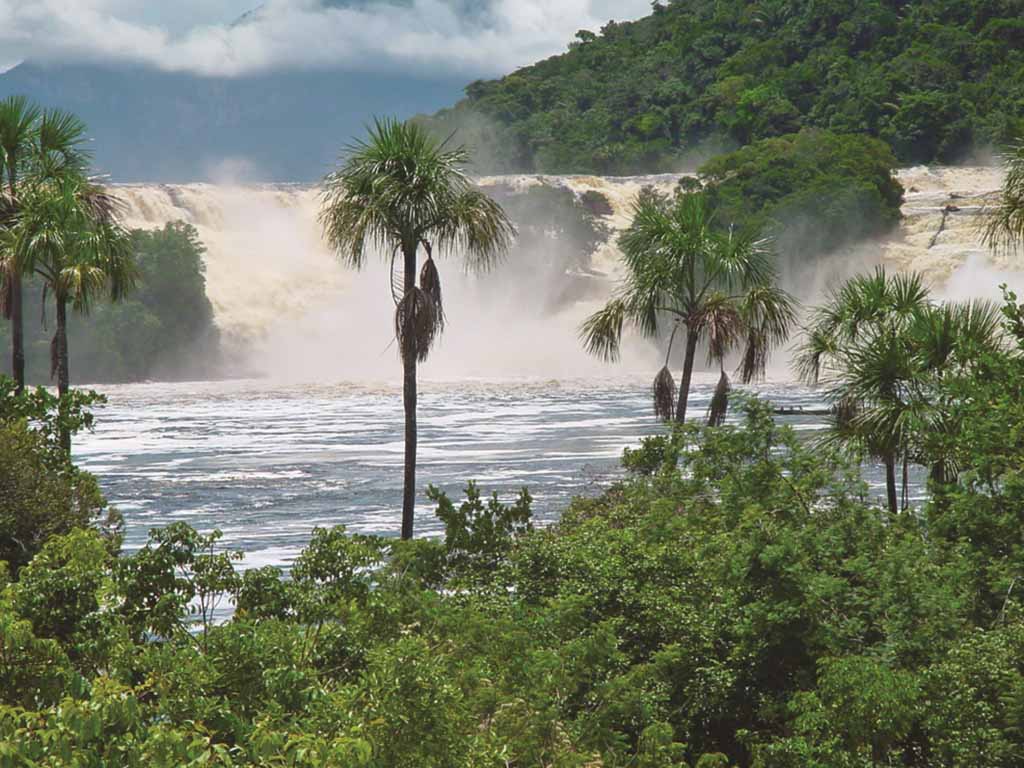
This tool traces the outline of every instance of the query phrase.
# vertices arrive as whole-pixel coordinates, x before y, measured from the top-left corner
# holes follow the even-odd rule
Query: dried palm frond
[[[675,381],[669,369],[666,365],[656,375],[653,385],[653,398],[655,415],[665,421],[673,420],[677,392]]]
[[[724,293],[717,291],[708,297],[694,315],[690,327],[707,340],[709,364],[722,361],[741,338],[744,328],[744,319],[736,302]]]
[[[399,346],[400,354],[403,359],[412,354],[419,363],[426,359],[439,331],[438,319],[433,302],[423,290],[414,286],[406,294],[396,309],[395,318],[395,333]]]
[[[729,394],[731,390],[731,384],[728,375],[722,369],[719,381],[717,385],[709,406],[708,415],[708,426],[716,427],[722,425],[725,420],[728,408]]]
[[[434,305],[435,312],[437,317],[438,332],[443,331],[445,326],[445,316],[443,307],[441,285],[438,271],[435,262],[430,254],[430,249],[427,245],[428,257],[421,270],[420,277],[420,287],[427,295]]]

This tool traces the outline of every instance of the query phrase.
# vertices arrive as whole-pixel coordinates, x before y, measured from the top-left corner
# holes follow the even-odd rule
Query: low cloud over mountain
[[[20,59],[61,62],[84,61],[143,65],[166,71],[218,77],[236,77],[286,69],[342,68],[369,71],[417,69],[435,75],[456,73],[470,77],[495,76],[562,50],[578,29],[600,26],[613,16],[618,20],[640,16],[649,10],[649,0],[361,0],[271,0],[247,13],[237,0],[189,1],[168,3],[138,0],[0,0],[0,50],[8,65]]]

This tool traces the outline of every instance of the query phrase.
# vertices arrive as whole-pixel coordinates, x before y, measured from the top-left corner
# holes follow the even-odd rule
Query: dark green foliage
[[[120,519],[115,511],[108,509],[95,478],[73,466],[60,442],[61,431],[66,429],[71,435],[91,426],[93,418],[90,407],[103,401],[103,397],[91,392],[72,391],[60,399],[43,389],[16,394],[13,380],[0,376],[0,561],[7,561],[10,576],[16,576],[22,567],[31,561],[50,537],[91,525],[101,525],[108,539],[108,547],[115,550],[119,544]]]
[[[739,403],[740,423],[711,428],[680,424],[624,455],[631,476],[594,499],[577,499],[554,526],[531,529],[528,493],[511,505],[484,499],[472,483],[461,505],[432,488],[446,539],[399,541],[318,528],[288,577],[272,567],[237,574],[217,532],[202,535],[182,523],[151,534],[149,546],[115,560],[98,532],[78,530],[51,537],[13,583],[0,567],[0,759],[3,765],[236,766],[503,768],[865,768],[880,765],[1014,768],[1024,763],[1024,532],[1021,469],[1024,450],[1024,312],[1010,293],[1002,313],[1011,346],[977,354],[928,384],[944,411],[941,429],[910,422],[923,456],[941,457],[958,471],[931,480],[932,498],[912,515],[877,507],[855,467],[828,446],[804,444],[792,430],[775,425],[768,404],[745,398]],[[43,440],[20,420],[1,428],[22,436]],[[215,621],[216,604],[232,598],[234,615]]]
[[[288,579],[274,568],[236,574],[216,538],[179,525],[153,534],[149,547],[113,561],[95,532],[54,537],[0,596],[0,759],[18,763],[177,766],[553,766],[627,768],[926,765],[1011,767],[1024,759],[1024,615],[1012,589],[994,613],[977,611],[989,589],[971,574],[981,561],[1006,559],[984,543],[938,534],[936,523],[958,500],[937,505],[922,516],[895,515],[871,505],[855,470],[830,451],[806,448],[757,401],[743,402],[743,424],[716,428],[681,427],[649,441],[626,462],[645,473],[594,499],[577,501],[553,527],[530,531],[528,496],[511,506],[483,501],[472,484],[461,506],[434,490],[446,531],[445,543],[347,536],[343,529],[318,530]],[[210,599],[226,593],[238,604],[234,617],[222,623],[209,620]]]
[[[720,221],[774,237],[777,252],[788,261],[781,271],[787,275],[811,258],[863,239],[883,235],[899,222],[904,189],[894,177],[896,158],[882,142],[865,136],[839,135],[823,130],[806,130],[799,133],[763,140],[709,161],[699,169]]]
[[[598,34],[581,31],[569,51],[519,70],[499,80],[471,83],[462,102],[425,120],[441,134],[460,128],[462,138],[480,148],[479,164],[489,172],[626,173],[680,170],[720,151],[809,128],[873,135],[888,143],[902,164],[962,160],[973,148],[1000,145],[1024,133],[1024,5],[1018,0],[835,0],[798,4],[785,0],[674,0],[654,6],[653,14],[636,22],[606,24]]]
[[[457,507],[446,494],[432,485],[427,488],[427,497],[437,505],[436,515],[445,525],[445,546],[448,566],[456,573],[469,572],[477,574],[491,572],[507,559],[508,553],[517,539],[531,531],[531,496],[524,487],[513,506],[503,505],[495,492],[485,504],[475,483],[470,481],[466,489],[466,501]]]
[[[204,249],[193,226],[176,221],[159,230],[132,230],[131,247],[139,273],[138,284],[125,301],[115,304],[98,301],[87,316],[72,314],[69,318],[70,367],[75,380],[108,382],[140,380],[159,376],[172,377],[198,376],[216,369],[219,341],[213,318],[213,308],[206,295],[203,257]],[[49,383],[49,346],[53,320],[53,306],[42,307],[42,286],[32,279],[25,282],[25,319],[28,380],[40,383]],[[0,326],[0,343],[8,344],[7,325]]]

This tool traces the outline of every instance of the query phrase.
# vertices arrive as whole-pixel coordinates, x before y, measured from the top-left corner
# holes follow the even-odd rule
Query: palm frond
[[[698,307],[690,322],[690,330],[707,341],[708,363],[721,362],[737,344],[742,337],[745,328],[744,320],[737,302],[724,293],[715,292],[705,298],[704,303]]]
[[[667,365],[659,371],[654,380],[653,387],[653,399],[655,416],[665,421],[671,421],[674,417],[677,391],[675,381]]]
[[[438,326],[438,333],[443,332],[445,325],[445,315],[443,305],[440,277],[434,260],[430,254],[430,247],[427,245],[428,257],[421,270],[420,277],[420,286],[433,304]]]
[[[1005,157],[1006,175],[997,203],[985,210],[983,240],[993,250],[1011,251],[1024,245],[1024,142],[1010,149]]]
[[[708,426],[717,427],[724,424],[728,409],[729,396],[731,389],[731,384],[724,368],[721,372],[719,380],[709,405],[708,415],[707,420]]]
[[[622,331],[627,311],[625,303],[620,297],[608,302],[605,307],[591,315],[582,325],[580,331],[580,338],[584,346],[589,353],[607,361],[613,362],[619,360]]]
[[[438,218],[423,231],[424,235],[432,238],[440,249],[461,252],[467,267],[476,271],[488,270],[507,252],[515,236],[515,228],[499,204],[487,195],[477,190],[466,190],[454,196],[438,214]]]
[[[394,323],[395,327],[395,334],[401,357],[406,360],[411,354],[419,362],[425,361],[438,335],[440,327],[434,304],[428,295],[418,287],[414,286],[406,290],[406,295],[396,308]]]
[[[740,380],[745,384],[764,377],[770,352],[785,343],[796,323],[798,302],[791,295],[772,283],[751,287],[741,299],[739,313],[746,337],[742,360],[738,370]]]
[[[38,123],[41,112],[39,108],[23,95],[13,95],[0,100],[0,172],[0,181],[9,182],[12,172],[15,176],[29,160],[38,132]],[[3,179],[3,174],[7,174],[7,179]]]
[[[84,122],[73,113],[58,109],[49,109],[42,112],[38,122],[39,161],[43,167],[43,175],[54,176],[69,172],[83,175],[88,165],[90,154],[85,148],[87,127]]]

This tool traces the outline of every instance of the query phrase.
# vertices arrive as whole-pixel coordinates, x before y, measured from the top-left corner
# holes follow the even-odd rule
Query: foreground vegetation
[[[22,489],[14,507],[0,494],[0,517],[38,508],[58,518],[47,539],[31,542],[32,557],[17,556],[25,542],[4,543],[8,564],[0,604],[0,757],[6,765],[479,766],[779,766],[1016,766],[1024,759],[1024,614],[1018,587],[1024,577],[1024,500],[1019,479],[1024,453],[1024,313],[1010,295],[1003,316],[1012,346],[978,355],[934,384],[958,429],[922,434],[958,471],[933,484],[927,505],[898,513],[875,505],[856,468],[827,447],[805,444],[773,422],[767,405],[746,401],[739,424],[720,427],[680,426],[624,456],[631,476],[598,498],[576,501],[556,526],[532,529],[527,492],[512,504],[484,498],[472,484],[462,504],[431,490],[446,531],[443,542],[350,536],[341,528],[317,530],[287,578],[275,567],[235,573],[236,556],[183,524],[153,532],[147,548],[115,558],[116,528],[81,525],[105,517],[101,501],[85,506],[70,520],[60,496],[86,481],[54,445],[45,402],[30,406],[12,394],[2,399],[0,487]],[[31,462],[62,462],[51,487],[36,484]],[[236,610],[223,618],[229,596]]]
[[[424,121],[443,136],[459,128],[464,138],[480,148],[480,166],[488,172],[606,173],[629,174],[691,167],[720,151],[810,128],[870,135],[887,143],[902,164],[960,161],[976,147],[1002,146],[1024,133],[1024,10],[1021,0],[827,0],[808,4],[785,0],[672,0],[654,3],[652,15],[634,22],[606,24],[598,34],[581,30],[569,51],[494,80],[471,83],[462,102]]]

